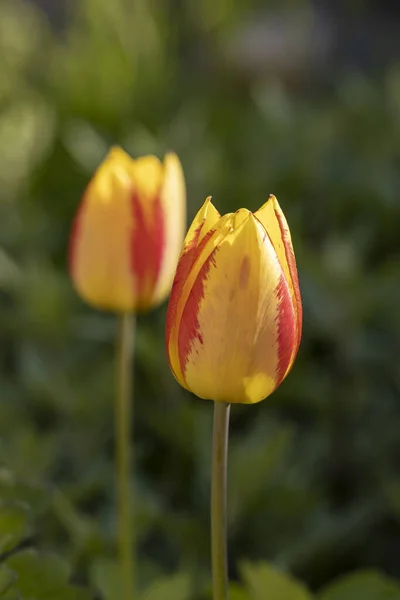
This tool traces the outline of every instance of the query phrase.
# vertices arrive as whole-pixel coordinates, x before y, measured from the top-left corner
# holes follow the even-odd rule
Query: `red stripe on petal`
[[[168,350],[171,333],[175,323],[178,305],[179,300],[181,296],[183,287],[189,275],[197,254],[197,243],[203,224],[202,222],[201,224],[194,233],[193,237],[190,242],[185,248],[179,260],[176,271],[170,295],[166,318],[166,343],[167,355],[169,359],[169,352]]]
[[[166,318],[166,344],[167,354],[171,370],[173,370],[169,357],[169,344],[172,330],[175,324],[179,327],[178,342],[178,354],[181,366],[182,364],[180,349],[180,328],[182,323],[183,313],[179,323],[176,323],[178,305],[182,292],[184,286],[189,276],[193,266],[210,238],[214,234],[214,229],[211,230],[204,236],[199,245],[197,245],[198,241],[204,222],[204,220],[194,233],[192,240],[186,247],[179,261],[172,288]],[[184,377],[183,368],[180,368]]]
[[[294,357],[299,347],[302,333],[302,307],[301,296],[298,277],[296,262],[292,244],[289,238],[288,232],[286,227],[279,212],[275,210],[275,214],[278,221],[285,250],[285,254],[292,281],[296,306],[295,305],[296,315],[296,339]]]
[[[275,291],[278,303],[278,314],[276,318],[277,330],[278,354],[278,361],[276,373],[276,389],[284,379],[292,357],[294,348],[297,341],[297,336],[294,310],[288,283],[282,273]]]
[[[156,284],[161,268],[165,243],[164,216],[160,194],[154,199],[151,211],[151,219],[146,215],[140,198],[137,193],[133,193],[131,203],[134,227],[131,240],[131,266],[136,284],[135,294],[137,294],[139,306],[148,302]]]
[[[201,268],[191,289],[184,308],[179,325],[178,344],[178,353],[181,371],[185,378],[185,370],[193,343],[197,340],[201,344],[203,344],[203,340],[198,319],[198,313],[201,301],[204,297],[205,285],[208,273],[212,265],[215,265],[215,255],[218,250],[217,246],[207,258]],[[202,240],[195,255],[200,256],[201,252],[208,240],[215,231],[211,229]]]

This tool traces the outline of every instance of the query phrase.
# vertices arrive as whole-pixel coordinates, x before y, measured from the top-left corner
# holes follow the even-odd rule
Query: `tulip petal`
[[[161,266],[156,287],[153,294],[153,304],[157,304],[163,300],[169,293],[172,285],[173,278],[182,246],[186,225],[186,194],[184,177],[182,168],[178,157],[173,153],[168,153],[165,158],[164,163],[164,173],[163,184],[161,190],[161,207],[163,212],[164,226],[164,249]]]
[[[292,357],[287,371],[289,371],[295,359],[301,338],[302,328],[302,307],[299,283],[295,257],[289,228],[285,217],[275,196],[271,195],[268,200],[255,214],[255,217],[262,223],[268,234],[279,260],[289,287],[296,314],[296,327],[297,335]]]
[[[288,285],[275,251],[262,226],[249,211],[243,209],[218,221],[219,225],[200,252],[182,291],[184,306],[177,311],[176,320],[178,324],[177,351],[178,368],[174,371],[182,385],[202,398],[231,402],[252,403],[262,400],[276,388],[285,376],[291,357],[296,334],[294,309]]]
[[[204,203],[196,215],[188,231],[184,241],[183,251],[193,244],[193,239],[196,239],[196,245],[198,245],[202,239],[215,225],[221,217],[220,214],[211,202],[211,196],[206,198]]]
[[[186,388],[181,371],[177,351],[177,325],[184,302],[183,299],[183,292],[190,274],[199,252],[204,246],[210,236],[214,232],[214,228],[220,219],[220,215],[211,202],[211,198],[208,197],[194,219],[185,238],[174,280],[168,307],[166,325],[166,343],[171,369],[178,381]],[[208,234],[207,238],[204,234]]]
[[[111,150],[89,184],[74,223],[70,244],[69,260],[71,273],[76,289],[87,302],[100,308],[116,310],[130,310],[133,302],[134,286],[129,248],[132,227],[131,194],[131,182],[126,167],[131,159],[121,150],[116,148]]]
[[[151,221],[152,215],[152,201],[159,196],[163,180],[164,172],[164,167],[160,160],[155,156],[149,155],[131,161],[130,174],[135,185],[135,190],[138,196],[142,199],[143,207],[146,212],[146,217]]]

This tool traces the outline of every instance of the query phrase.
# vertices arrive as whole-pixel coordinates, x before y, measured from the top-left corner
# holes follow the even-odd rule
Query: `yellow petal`
[[[197,245],[208,231],[217,223],[221,216],[217,210],[213,205],[211,201],[211,196],[208,196],[193,220],[184,240],[183,251],[192,244],[194,238]]]
[[[213,206],[208,198],[196,216],[185,239],[184,246],[179,261],[175,276],[167,313],[166,336],[167,351],[172,372],[181,384],[186,387],[181,370],[178,352],[177,339],[181,315],[193,282],[200,270],[203,263],[229,229],[228,221],[230,217],[229,215],[219,219],[219,214]],[[199,240],[204,228],[207,233]]]
[[[72,279],[79,294],[89,303],[99,308],[124,311],[132,309],[134,302],[134,284],[131,265],[130,239],[132,227],[131,196],[131,180],[128,173],[131,159],[121,149],[113,149],[99,168],[88,187],[76,219],[71,240],[71,254],[70,259]]]
[[[143,206],[148,208],[148,213],[151,219],[151,202],[159,195],[163,181],[164,173],[164,167],[160,160],[155,156],[150,155],[148,156],[144,156],[132,161],[130,173],[135,187],[135,192],[142,198]]]
[[[119,147],[112,148],[98,168],[91,180],[88,187],[88,194],[85,201],[89,203],[108,204],[114,200],[116,195],[122,190],[126,193],[130,189],[131,183],[129,172],[133,160]]]
[[[302,305],[296,263],[289,226],[283,213],[275,196],[271,195],[266,203],[255,213],[255,217],[262,223],[268,234],[276,252],[284,273],[286,279],[288,283],[296,315],[297,341],[293,353],[292,359],[288,368],[289,371],[294,361],[300,343],[302,326]]]
[[[182,246],[186,227],[186,195],[185,182],[182,168],[178,157],[173,152],[166,155],[164,162],[164,175],[161,190],[161,205],[164,217],[164,230],[163,235],[164,253],[161,268],[159,273],[157,285],[154,291],[153,302],[154,305],[162,301],[167,296],[171,289],[174,276]]]
[[[217,210],[214,206],[211,201],[211,196],[209,196],[204,203],[203,208],[204,219],[197,241],[197,245],[199,245],[203,239],[216,224],[217,224],[221,217],[220,213]],[[200,215],[198,213],[197,217]]]
[[[286,254],[286,250],[280,223],[278,217],[277,210],[279,209],[280,213],[283,214],[276,200],[275,196],[271,195],[268,200],[258,211],[254,213],[256,218],[260,221],[266,230],[277,254],[292,293],[293,291],[292,277],[290,271]],[[291,245],[290,233],[287,227],[288,235],[288,239]]]

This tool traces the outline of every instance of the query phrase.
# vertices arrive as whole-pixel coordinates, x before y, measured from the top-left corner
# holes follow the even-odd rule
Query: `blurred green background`
[[[292,228],[304,305],[304,333],[299,355],[290,376],[272,397],[256,406],[233,406],[230,443],[229,546],[231,580],[269,578],[267,562],[294,575],[325,600],[400,598],[400,589],[370,568],[400,580],[400,236],[400,12],[396,3],[229,0],[0,0],[0,462],[0,501],[27,503],[29,528],[18,533],[18,543],[56,552],[70,562],[74,580],[112,599],[115,529],[113,400],[115,318],[86,308],[73,291],[67,274],[66,257],[70,224],[87,182],[111,144],[120,144],[134,156],[176,150],[182,161],[187,181],[190,221],[209,193],[220,212],[258,208],[272,192],[277,196]],[[139,319],[135,379],[135,457],[136,521],[141,589],[170,574],[173,591],[157,591],[145,599],[186,600],[188,576],[195,599],[206,598],[209,581],[209,485],[212,406],[184,392],[170,374],[164,350],[165,306]],[[237,585],[232,600],[306,600],[306,588],[269,594],[271,582],[263,594],[249,596]],[[349,579],[341,592],[323,592],[336,578],[362,568],[355,589]]]

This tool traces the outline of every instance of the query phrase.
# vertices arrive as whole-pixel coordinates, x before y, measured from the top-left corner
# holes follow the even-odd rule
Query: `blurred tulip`
[[[172,153],[167,154],[163,164],[154,156],[147,156],[134,160],[120,148],[113,148],[98,169],[87,188],[74,223],[70,244],[70,272],[76,290],[85,301],[98,308],[121,312],[142,311],[150,309],[165,299],[170,291],[185,231],[186,206],[184,177],[178,157]]]
[[[295,359],[301,339],[302,307],[295,259],[288,225],[275,197],[271,196],[265,205],[253,214],[245,209],[221,217],[208,198],[194,220],[186,237],[175,277],[167,314],[166,345],[171,368],[180,385],[202,398],[235,403],[256,403],[271,394],[280,384],[289,372]]]

